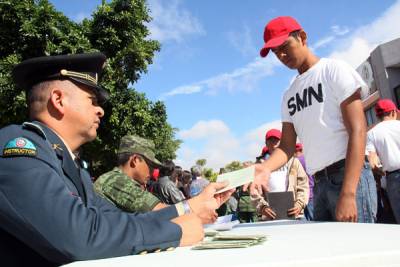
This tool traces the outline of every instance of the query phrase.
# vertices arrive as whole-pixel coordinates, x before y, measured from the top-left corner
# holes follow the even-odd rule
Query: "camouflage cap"
[[[118,152],[118,154],[126,153],[139,154],[145,157],[153,163],[161,167],[164,165],[155,157],[155,146],[152,140],[145,139],[135,135],[127,135],[123,137],[122,137],[120,145]]]

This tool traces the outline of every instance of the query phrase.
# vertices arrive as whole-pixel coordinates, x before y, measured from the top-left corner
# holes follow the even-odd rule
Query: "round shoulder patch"
[[[33,143],[33,142],[28,139],[24,137],[18,137],[9,141],[8,141],[3,150],[3,157],[25,156],[34,157],[37,155],[37,151],[36,147]]]

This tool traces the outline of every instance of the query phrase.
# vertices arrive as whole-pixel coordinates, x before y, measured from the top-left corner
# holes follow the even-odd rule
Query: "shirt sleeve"
[[[173,184],[172,184],[168,186],[168,191],[170,195],[170,198],[173,204],[175,204],[184,200],[185,199],[182,192]]]
[[[333,60],[329,68],[330,77],[332,85],[333,94],[339,104],[340,104],[349,97],[354,94],[357,90],[361,89],[361,95],[363,99],[368,93],[368,87],[356,70],[346,63],[341,61]]]
[[[16,157],[6,159],[0,157],[0,179],[9,186],[1,187],[0,201],[5,204],[0,207],[1,214],[12,219],[12,223],[4,219],[0,220],[3,228],[20,240],[31,247],[51,261],[62,264],[77,260],[83,260],[121,256],[135,254],[145,250],[150,251],[178,246],[182,233],[180,227],[169,220],[178,215],[174,207],[163,209],[159,211],[140,214],[123,212],[107,207],[98,207],[89,203],[87,208],[82,202],[79,197],[69,191],[62,178],[57,171],[41,160],[30,158]]]
[[[123,210],[129,212],[139,212],[141,213],[151,211],[161,201],[149,192],[142,189],[129,179],[121,175],[114,179],[110,179],[104,182],[102,190],[104,196],[114,203],[117,206]]]
[[[294,168],[296,179],[295,205],[296,204],[298,204],[303,210],[308,203],[309,199],[309,192],[310,188],[309,187],[308,176],[300,161],[296,158],[294,158],[292,168]],[[290,172],[292,170],[289,170],[289,174]]]
[[[369,152],[375,152],[376,154],[376,150],[373,140],[373,136],[371,132],[368,132],[367,134],[366,151]]]

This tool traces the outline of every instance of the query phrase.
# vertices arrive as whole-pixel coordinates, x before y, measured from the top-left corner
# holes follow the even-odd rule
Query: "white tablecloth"
[[[230,231],[231,233],[250,234],[264,234],[268,236],[268,240],[264,244],[246,248],[206,250],[192,250],[188,247],[180,248],[170,252],[152,253],[145,255],[138,255],[90,261],[77,262],[67,265],[68,267],[91,266],[127,266],[132,267],[136,266],[145,267],[193,267],[198,266],[217,267],[258,266],[262,267],[283,266],[336,266],[400,266],[400,225],[370,224],[340,223],[305,223],[289,221],[263,222],[251,224],[240,224]]]

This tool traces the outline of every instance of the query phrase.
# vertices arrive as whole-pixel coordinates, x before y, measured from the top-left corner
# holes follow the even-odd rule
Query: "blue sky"
[[[400,37],[400,1],[360,1],[343,0],[329,1],[276,1],[254,0],[250,1],[228,0],[211,1],[159,0],[148,1],[153,20],[148,26],[151,31],[153,39],[159,40],[162,46],[161,51],[155,55],[154,64],[149,66],[149,70],[134,87],[153,101],[161,99],[166,103],[169,124],[179,129],[176,137],[183,140],[176,163],[188,168],[194,164],[197,159],[206,158],[208,166],[217,169],[234,160],[253,160],[260,152],[263,145],[265,131],[273,127],[279,127],[281,96],[296,73],[287,69],[279,63],[272,54],[262,60],[259,55],[259,50],[263,44],[263,32],[265,24],[276,16],[289,15],[296,18],[308,34],[308,43],[318,56],[342,59],[356,68],[366,59],[371,51],[379,44]],[[76,21],[89,17],[101,0],[50,0],[59,11]]]

